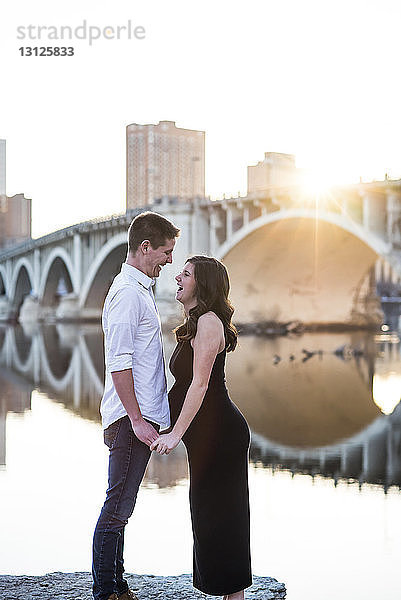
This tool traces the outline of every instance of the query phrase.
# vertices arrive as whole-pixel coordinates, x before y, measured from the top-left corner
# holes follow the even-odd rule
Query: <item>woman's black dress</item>
[[[224,371],[226,350],[217,355],[212,370],[208,387],[202,405],[182,438],[187,450],[190,473],[190,504],[194,542],[193,563],[193,583],[196,588],[209,595],[224,595],[234,593],[250,586],[252,582],[250,560],[249,533],[248,452],[250,437],[248,425],[239,410],[230,400],[225,383]],[[177,420],[193,375],[193,351],[189,340],[177,344],[170,361],[170,369],[176,380],[169,393],[172,424]]]

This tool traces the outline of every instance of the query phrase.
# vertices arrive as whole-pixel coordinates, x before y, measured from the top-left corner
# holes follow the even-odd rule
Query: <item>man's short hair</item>
[[[173,239],[179,236],[180,230],[173,223],[163,216],[154,212],[146,211],[136,216],[131,223],[128,232],[128,245],[130,254],[135,254],[141,243],[145,240],[149,240],[153,250],[167,243],[167,240]]]

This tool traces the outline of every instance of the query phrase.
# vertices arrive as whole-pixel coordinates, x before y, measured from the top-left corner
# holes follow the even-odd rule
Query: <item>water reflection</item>
[[[250,337],[241,337],[241,352],[232,356],[227,373],[233,399],[246,415],[253,432],[251,459],[266,466],[287,469],[294,473],[318,474],[338,480],[366,482],[382,485],[386,489],[391,485],[401,486],[401,363],[399,339],[392,335],[376,337],[359,331],[349,334],[306,334],[298,338],[277,338],[272,340]],[[392,394],[391,403],[382,386],[379,390],[377,382],[387,380],[391,376]]]
[[[373,403],[371,394],[375,355],[372,338],[346,340],[349,348],[359,347],[363,341],[362,356],[354,356],[349,353],[335,354],[336,350],[344,347],[344,335],[308,335],[293,339],[283,337],[272,340],[250,337],[241,338],[241,352],[233,355],[229,363],[228,380],[232,387],[233,399],[246,413],[253,431],[274,443],[279,445],[299,448],[327,446],[352,436],[364,429],[380,414],[379,408]],[[282,358],[278,364],[274,356]]]
[[[57,325],[53,324],[24,329],[20,326],[0,328],[0,465],[6,465],[6,417],[8,412],[22,412],[30,408],[31,390],[36,389],[45,394],[52,400],[62,402],[64,406],[86,419],[100,422],[99,404],[103,389],[104,367],[104,357],[102,333],[99,325]],[[187,462],[184,448],[180,447],[171,457],[155,455],[148,468],[145,480],[145,486],[172,487],[187,477]],[[174,343],[172,336],[167,336],[165,342],[166,355],[170,356]]]
[[[0,467],[3,468],[6,464],[6,418],[8,412],[21,413],[31,409],[31,393],[33,388],[32,384],[26,381],[15,373],[2,367],[0,369],[0,461]]]
[[[400,341],[397,335],[389,333],[377,336],[360,332],[346,334],[305,334],[299,337],[280,337],[271,339],[241,336],[239,350],[229,356],[227,374],[231,396],[246,416],[253,433],[251,459],[258,465],[329,477],[337,481],[341,479],[379,484],[386,488],[391,485],[401,486],[401,370]],[[103,387],[103,345],[100,327],[95,325],[69,325],[63,324],[23,329],[19,326],[0,328],[0,461],[5,465],[6,429],[6,413],[29,410],[31,390],[35,388],[87,419],[99,421],[98,407]],[[182,448],[167,458],[155,456],[147,472],[147,485],[172,486],[188,476],[185,455]],[[165,335],[166,356],[170,356],[174,343],[173,336]]]

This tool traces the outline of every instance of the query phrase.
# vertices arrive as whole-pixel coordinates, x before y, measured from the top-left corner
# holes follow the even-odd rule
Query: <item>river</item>
[[[271,338],[240,336],[239,348],[227,358],[227,382],[232,397],[246,417],[252,430],[250,467],[251,537],[254,574],[272,576],[286,583],[289,600],[393,600],[400,597],[401,531],[401,347],[398,333],[389,331],[378,334],[362,332],[327,334],[320,333]],[[4,574],[41,574],[54,571],[90,571],[91,537],[105,491],[107,468],[107,449],[103,444],[98,408],[102,390],[103,368],[102,334],[98,325],[68,325],[0,328],[0,572]],[[191,571],[192,545],[188,498],[188,481],[185,451],[181,444],[169,457],[153,455],[126,536],[126,569],[132,573],[177,574]],[[172,334],[165,334],[165,351],[167,359],[175,346]]]

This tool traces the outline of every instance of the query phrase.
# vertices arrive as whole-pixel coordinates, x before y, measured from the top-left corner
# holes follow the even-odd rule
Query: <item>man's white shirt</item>
[[[161,430],[170,427],[170,417],[159,313],[156,306],[152,289],[154,280],[134,267],[123,262],[121,271],[114,280],[107,295],[103,309],[102,320],[105,348],[105,385],[100,410],[104,429],[127,413],[116,392],[111,375],[111,372],[132,369],[135,393],[141,413],[144,418],[160,425]]]

